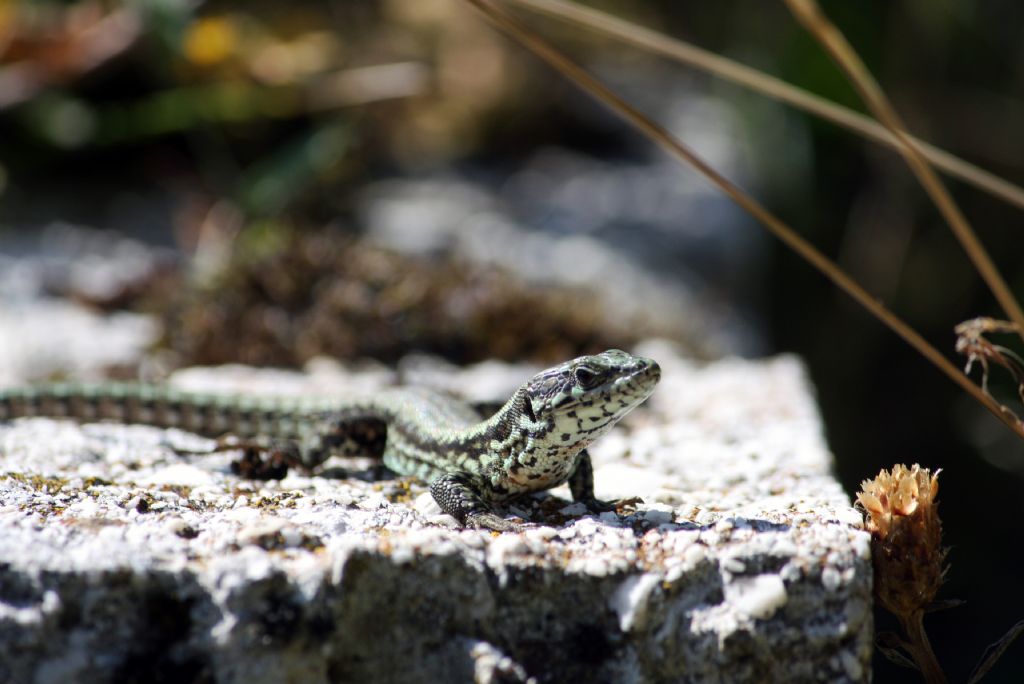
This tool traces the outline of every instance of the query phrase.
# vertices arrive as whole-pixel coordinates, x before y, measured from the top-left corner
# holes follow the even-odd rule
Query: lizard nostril
[[[648,371],[648,375],[656,380],[660,380],[661,376],[661,369],[659,364],[651,359],[650,364]]]

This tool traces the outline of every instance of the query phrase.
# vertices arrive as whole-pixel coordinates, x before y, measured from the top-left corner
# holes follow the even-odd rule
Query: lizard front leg
[[[452,472],[440,475],[430,484],[430,493],[443,511],[457,519],[462,525],[499,531],[521,531],[521,526],[504,519],[494,513],[479,494],[479,488],[468,474],[460,472]]]
[[[250,479],[267,480],[284,478],[292,467],[311,473],[331,456],[363,456],[379,458],[384,449],[386,427],[382,420],[374,418],[342,418],[332,413],[305,418],[308,424],[286,438],[264,435],[241,438],[229,433],[218,438],[213,450],[198,452],[176,449],[179,454],[193,454],[235,450],[242,450],[242,455],[231,463],[231,469],[234,474]]]
[[[593,467],[588,451],[584,449],[578,454],[575,468],[568,478],[569,487],[574,501],[582,503],[592,512],[599,512],[616,510],[616,503],[599,500],[594,496]]]
[[[243,454],[229,465],[232,473],[248,479],[263,480],[283,479],[291,468],[303,464],[300,446],[290,440],[251,438],[241,439],[229,434],[217,439],[212,449],[195,450],[172,447],[175,453],[184,456],[199,456],[228,451],[240,450]]]

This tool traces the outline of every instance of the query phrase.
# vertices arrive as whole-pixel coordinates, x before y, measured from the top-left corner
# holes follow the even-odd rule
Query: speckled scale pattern
[[[390,471],[427,480],[440,507],[464,524],[504,531],[515,526],[494,514],[490,506],[568,482],[575,499],[599,509],[606,505],[593,499],[592,467],[585,448],[650,395],[661,376],[656,362],[614,349],[597,355],[580,357],[539,373],[521,386],[495,414],[484,421],[470,406],[446,394],[417,387],[389,390],[356,400],[263,398],[188,393],[161,386],[131,383],[94,385],[57,384],[0,391],[0,421],[33,416],[63,417],[84,421],[108,420],[180,429],[215,438],[227,434],[243,439],[295,445],[304,464],[314,467],[334,453],[380,455]]]

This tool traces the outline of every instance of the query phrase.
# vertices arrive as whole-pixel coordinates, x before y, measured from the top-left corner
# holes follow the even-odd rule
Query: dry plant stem
[[[826,17],[815,0],[785,0],[791,12],[820,43],[845,73],[872,113],[900,142],[899,151],[939,210],[1010,320],[1018,326],[1024,340],[1024,312],[1001,276],[964,216],[913,140],[908,136],[905,126],[881,89],[855,51],[835,25]]]
[[[920,670],[925,681],[929,684],[946,684],[947,680],[937,660],[923,626],[923,612],[918,611],[904,620],[900,620],[908,641],[906,645],[914,661]]]
[[[601,11],[564,0],[504,0],[514,4],[586,27],[649,51],[697,68],[781,101],[895,149],[899,149],[900,141],[890,131],[872,119],[779,79],[681,40],[619,18]],[[926,142],[908,135],[924,156],[938,168],[951,175],[1024,210],[1024,189]]]
[[[1019,436],[1024,438],[1024,428],[1003,414],[997,402],[983,392],[920,335],[873,297],[837,266],[814,247],[756,201],[719,173],[662,127],[634,108],[606,86],[533,33],[519,21],[494,5],[490,0],[465,0],[482,12],[487,19],[590,94],[662,148],[701,173],[782,241],[906,341],[984,406]]]

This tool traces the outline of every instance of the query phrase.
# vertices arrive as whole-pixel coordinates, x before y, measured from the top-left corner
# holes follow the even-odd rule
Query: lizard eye
[[[574,379],[577,385],[584,389],[590,389],[600,384],[600,376],[595,372],[584,366],[580,366],[573,371]]]

